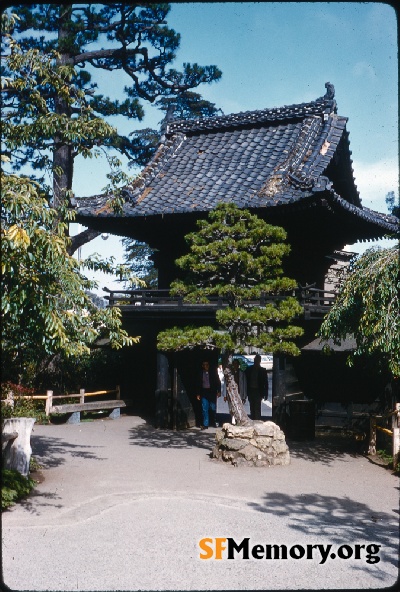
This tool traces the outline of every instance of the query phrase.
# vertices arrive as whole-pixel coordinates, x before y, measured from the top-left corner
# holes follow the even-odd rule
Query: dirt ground
[[[399,481],[391,470],[377,465],[360,452],[360,442],[328,434],[306,442],[288,441],[291,457],[290,466],[264,468],[236,467],[211,459],[209,454],[214,444],[215,427],[205,432],[195,428],[177,432],[155,429],[139,416],[124,415],[118,420],[99,419],[75,425],[64,424],[35,426],[32,441],[33,454],[42,467],[40,481],[32,495],[12,510],[3,513],[3,581],[13,590],[176,590],[380,589],[393,585],[398,579],[399,511]],[[237,553],[229,560],[226,550],[220,560],[202,558],[201,543],[203,538],[232,540],[237,544],[248,538],[250,548],[277,545],[282,555],[260,558]],[[329,551],[323,562],[320,549]],[[283,548],[290,553],[285,560]]]

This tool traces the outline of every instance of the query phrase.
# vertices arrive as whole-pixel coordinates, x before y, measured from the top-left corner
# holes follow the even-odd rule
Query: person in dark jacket
[[[261,403],[262,399],[266,399],[268,396],[268,375],[266,369],[261,367],[261,356],[257,353],[254,358],[254,365],[247,368],[245,372],[247,381],[247,394],[250,405],[250,412],[252,420],[261,420]]]
[[[205,430],[209,428],[210,415],[212,416],[214,425],[216,426],[216,397],[219,397],[221,392],[221,384],[218,375],[217,369],[211,370],[208,361],[202,361],[202,369],[199,375],[198,384],[198,390],[197,399],[201,401],[203,422],[201,429]]]

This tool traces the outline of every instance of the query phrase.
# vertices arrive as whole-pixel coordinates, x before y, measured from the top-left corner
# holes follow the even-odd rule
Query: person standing
[[[209,361],[202,361],[202,369],[199,378],[199,393],[196,398],[201,401],[203,423],[201,427],[202,430],[208,429],[210,421],[210,416],[212,417],[214,426],[216,426],[216,397],[219,397],[221,392],[221,385],[216,368],[214,372],[210,368]]]
[[[247,394],[249,399],[251,418],[254,420],[261,420],[261,402],[263,398],[267,400],[268,394],[268,375],[266,369],[261,367],[261,356],[257,353],[254,358],[254,364],[246,369],[247,387]]]

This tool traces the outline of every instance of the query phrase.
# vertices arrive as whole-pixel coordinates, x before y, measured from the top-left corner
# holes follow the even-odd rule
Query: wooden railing
[[[304,314],[306,319],[318,318],[324,315],[329,311],[336,299],[336,293],[332,291],[328,291],[310,286],[300,286],[296,292],[297,297],[304,310]]]
[[[185,302],[183,296],[171,296],[169,290],[111,290],[103,288],[109,294],[105,297],[108,301],[110,307],[117,306],[144,307],[159,307],[164,309],[181,307],[186,308],[197,306],[207,307],[216,309],[223,308],[228,306],[228,299],[221,296],[211,296],[207,297],[207,303],[198,303],[194,304]],[[303,307],[305,318],[318,318],[328,312],[335,300],[336,295],[334,292],[318,289],[312,286],[300,286],[294,290],[276,295],[261,293],[259,298],[248,302],[250,304],[261,307],[266,305],[269,302],[275,302],[283,299],[289,296],[295,296]]]
[[[121,401],[119,385],[116,389],[110,390],[105,390],[90,392],[85,392],[85,389],[80,389],[79,394],[54,395],[52,390],[47,390],[46,401],[46,415],[50,415],[56,413],[62,413],[86,411],[118,408],[127,406],[125,402]],[[113,400],[87,402],[86,399],[88,397],[105,395],[115,393],[115,399]],[[69,402],[62,404],[54,404],[55,400],[75,399],[79,398],[79,402],[73,403]]]
[[[78,422],[78,415],[83,411],[111,410],[110,417],[114,418],[119,417],[120,409],[129,406],[132,402],[129,400],[121,400],[120,387],[116,386],[114,390],[102,390],[90,392],[85,392],[85,389],[80,389],[80,393],[57,395],[53,395],[53,390],[48,390],[46,395],[14,395],[11,391],[5,400],[6,404],[13,406],[15,399],[36,400],[45,400],[45,411],[46,415],[69,413],[75,414],[74,423]],[[111,400],[101,400],[87,401],[87,397],[99,397],[109,394],[115,394],[115,398]],[[76,402],[71,402],[71,399],[80,399]],[[65,403],[59,404],[63,399]]]
[[[370,436],[368,453],[373,456],[377,454],[376,446],[377,430],[383,433],[387,436],[391,437],[392,442],[393,467],[395,470],[400,459],[400,403],[396,403],[394,410],[384,415],[373,415],[370,419]],[[391,430],[386,427],[379,425],[378,422],[387,418],[392,417],[392,428]]]

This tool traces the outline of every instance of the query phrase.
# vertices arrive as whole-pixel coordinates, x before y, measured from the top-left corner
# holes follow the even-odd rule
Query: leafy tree
[[[117,348],[134,343],[138,339],[130,337],[121,328],[120,312],[116,309],[99,309],[88,293],[96,284],[85,277],[85,269],[100,269],[113,272],[112,264],[95,258],[79,262],[67,253],[70,242],[67,231],[68,225],[75,215],[62,204],[56,209],[49,206],[48,191],[45,185],[26,177],[1,171],[2,204],[1,217],[1,255],[2,267],[1,290],[3,363],[7,365],[8,374],[13,367],[22,376],[28,364],[39,365],[45,358],[61,352],[67,356],[79,356],[90,351],[90,347],[97,338],[108,335],[113,347]],[[29,148],[30,138],[40,137],[40,129],[46,134],[46,123],[42,120],[49,114],[41,99],[41,95],[31,85],[32,75],[55,88],[69,101],[68,86],[70,67],[54,64],[58,54],[44,56],[36,50],[21,51],[13,39],[8,37],[12,50],[8,60],[8,67],[19,71],[22,75],[2,80],[6,88],[25,98],[26,104],[36,114],[31,122],[12,117],[12,103],[8,103],[3,124],[3,144],[8,147],[26,142]],[[77,125],[73,121],[69,129],[78,146],[81,139],[89,137],[110,126],[99,120],[92,120],[89,112],[88,117],[84,114]],[[2,153],[2,165],[11,158]],[[71,100],[79,100],[81,94],[77,93]],[[58,123],[50,122],[50,127]]]
[[[192,89],[203,83],[210,83],[219,79],[221,74],[217,67],[185,63],[181,72],[172,67],[180,41],[180,35],[166,25],[166,18],[170,10],[170,4],[140,3],[109,3],[105,4],[34,4],[13,6],[10,10],[18,16],[12,21],[23,54],[39,52],[65,74],[63,88],[57,85],[49,74],[45,77],[24,63],[23,70],[12,59],[13,47],[3,69],[3,75],[11,79],[2,93],[4,109],[12,120],[15,133],[6,143],[14,168],[30,164],[35,171],[51,171],[53,206],[57,209],[71,196],[74,160],[78,156],[89,157],[96,153],[91,149],[114,149],[139,165],[147,162],[158,140],[157,131],[146,129],[127,138],[103,122],[104,117],[121,115],[129,119],[141,120],[144,115],[143,100],[152,103],[166,111],[172,102],[183,112],[212,114],[216,106],[201,99]],[[124,101],[111,99],[98,92],[96,82],[91,78],[96,71],[112,72],[118,70],[127,75]],[[99,234],[89,229],[71,241],[70,253]],[[28,76],[30,89],[23,91],[18,88],[20,77]],[[35,103],[28,100],[35,94]],[[86,134],[82,134],[82,123]]]
[[[388,370],[394,378],[398,378],[400,374],[400,311],[399,300],[400,288],[399,259],[398,246],[385,249],[377,247],[369,249],[351,264],[350,270],[332,308],[325,319],[319,331],[319,336],[325,339],[333,339],[337,344],[349,334],[355,335],[357,347],[348,360],[351,365],[356,356],[366,355],[378,360],[379,368],[383,371]]]
[[[296,287],[296,282],[283,276],[282,260],[289,252],[290,246],[285,243],[286,233],[283,228],[271,226],[246,210],[242,210],[230,203],[223,203],[208,215],[208,220],[198,221],[198,232],[187,235],[186,239],[190,247],[190,252],[177,260],[177,265],[187,273],[187,278],[171,284],[171,293],[183,296],[185,301],[207,303],[210,297],[222,297],[229,305],[216,311],[216,319],[219,329],[210,326],[175,328],[161,332],[158,336],[158,349],[166,351],[177,351],[199,347],[213,349],[223,349],[225,354],[223,363],[228,395],[237,423],[243,425],[250,423],[238,393],[229,362],[229,355],[233,352],[244,352],[246,346],[270,352],[298,355],[300,352],[293,340],[302,334],[302,329],[290,324],[293,318],[303,311],[295,297],[286,295]],[[263,296],[266,302],[260,305],[260,300]]]
[[[79,356],[90,351],[91,344],[99,337],[109,336],[112,346],[118,348],[138,340],[130,337],[121,329],[120,310],[115,308],[103,309],[96,306],[87,292],[95,285],[84,276],[84,267],[110,270],[109,264],[88,260],[81,263],[67,253],[69,239],[66,233],[66,226],[71,214],[65,212],[60,220],[60,212],[50,208],[38,185],[27,178],[2,173],[1,256],[2,262],[1,295],[3,351],[5,359],[21,369],[28,360],[34,360],[38,364],[44,357],[61,351],[68,356]]]
[[[139,278],[145,282],[146,287],[153,288],[157,288],[158,284],[158,274],[151,258],[153,251],[146,243],[133,240],[134,239],[124,238],[122,242],[125,248],[125,255],[124,260],[127,267],[134,276]]]

